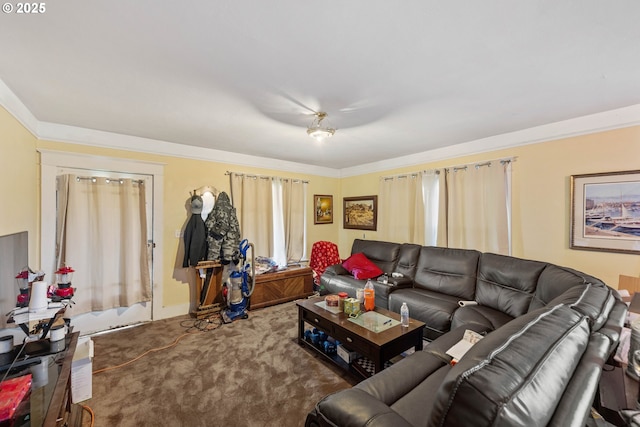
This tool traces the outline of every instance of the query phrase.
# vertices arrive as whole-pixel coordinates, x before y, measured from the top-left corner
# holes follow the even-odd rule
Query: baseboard
[[[154,311],[153,316],[153,320],[158,320],[180,316],[190,314],[190,304],[186,303],[172,306],[166,306]]]

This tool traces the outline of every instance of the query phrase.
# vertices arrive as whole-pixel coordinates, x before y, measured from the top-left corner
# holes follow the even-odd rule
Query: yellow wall
[[[631,127],[514,148],[420,165],[413,167],[341,179],[343,197],[378,194],[379,177],[412,171],[458,165],[513,156],[518,157],[513,165],[512,183],[513,187],[513,256],[551,262],[580,270],[600,278],[616,289],[619,275],[640,276],[640,255],[569,249],[570,211],[570,175],[640,169],[640,127]],[[363,237],[351,230],[340,230],[340,254],[348,253],[354,237]],[[376,239],[376,233],[367,232],[367,238]]]
[[[183,228],[189,216],[186,205],[190,191],[204,185],[212,185],[220,191],[230,191],[226,170],[309,179],[308,252],[312,243],[319,240],[338,242],[342,258],[348,256],[354,238],[376,239],[378,232],[342,229],[342,197],[378,194],[379,177],[391,174],[513,156],[518,157],[513,166],[513,244],[515,256],[552,262],[581,270],[601,278],[616,288],[619,274],[640,276],[640,259],[638,255],[573,250],[569,249],[569,226],[570,220],[569,175],[601,172],[640,169],[640,127],[622,129],[437,162],[401,169],[340,179],[282,172],[276,170],[243,167],[220,163],[148,154],[48,141],[39,141],[5,110],[0,107],[0,165],[3,172],[0,193],[2,204],[1,235],[27,230],[29,234],[29,253],[31,267],[39,268],[40,221],[39,192],[39,162],[37,152],[39,148],[164,163],[164,215],[162,253],[164,261],[162,278],[164,307],[189,303],[189,287],[179,258],[181,238],[175,238],[175,231]],[[313,225],[313,194],[334,195],[334,224]]]
[[[39,177],[39,170],[37,162],[36,143],[36,138],[29,132],[10,114],[4,109],[0,107],[0,169],[1,173],[0,186],[0,213],[0,236],[24,231],[28,231],[29,251],[29,259],[38,261],[39,252]]]

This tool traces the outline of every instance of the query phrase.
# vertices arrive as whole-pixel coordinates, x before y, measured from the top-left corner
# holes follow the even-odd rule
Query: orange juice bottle
[[[371,280],[367,280],[367,282],[364,288],[364,305],[365,311],[370,311],[374,310],[375,306],[375,290]]]

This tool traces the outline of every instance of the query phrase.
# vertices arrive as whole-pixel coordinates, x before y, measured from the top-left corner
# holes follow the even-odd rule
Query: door
[[[167,307],[162,303],[163,287],[162,273],[163,257],[162,249],[163,243],[162,229],[163,219],[164,164],[157,162],[50,150],[39,148],[40,157],[41,182],[40,202],[41,218],[40,253],[39,259],[29,261],[32,266],[45,272],[47,281],[55,280],[56,265],[55,260],[56,234],[56,177],[72,171],[80,171],[84,174],[99,170],[102,177],[112,173],[119,173],[123,176],[134,176],[145,180],[147,190],[152,192],[146,197],[147,224],[151,231],[148,235],[151,242],[148,249],[152,254],[150,265],[152,284],[152,302],[125,309],[110,310],[103,312],[79,315],[73,314],[73,306],[69,310],[68,314],[72,319],[71,325],[82,335],[106,330],[139,322],[176,316],[188,312],[188,304]],[[82,284],[76,281],[72,284],[80,294]]]
[[[147,302],[140,302],[124,307],[109,309],[102,311],[73,315],[73,309],[70,310],[74,327],[81,330],[83,334],[97,332],[152,320],[153,306],[153,298]],[[147,267],[149,276],[153,284],[153,176],[140,174],[98,171],[70,168],[60,168],[57,177],[68,174],[72,174],[85,179],[96,177],[108,178],[114,181],[126,178],[144,183],[145,195],[145,208],[147,232],[147,247],[149,263]],[[82,294],[82,283],[73,282],[73,285],[79,298]],[[84,267],[73,264],[73,260],[64,260],[77,270]],[[56,216],[60,216],[59,207],[56,207]],[[96,241],[97,246],[101,244]],[[150,291],[153,292],[153,286]]]

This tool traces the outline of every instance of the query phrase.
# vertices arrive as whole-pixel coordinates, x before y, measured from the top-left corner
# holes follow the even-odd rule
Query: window
[[[477,164],[380,178],[380,211],[379,215],[381,239],[398,242],[408,242],[424,245],[475,249],[481,251],[511,255],[511,160],[500,160]]]
[[[306,258],[306,196],[307,182],[301,180],[284,178],[230,173],[232,202],[236,210],[242,236],[254,244],[257,255],[270,257],[282,267],[290,262],[296,262]]]

